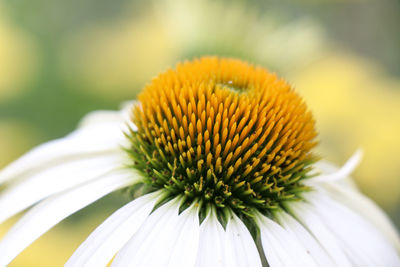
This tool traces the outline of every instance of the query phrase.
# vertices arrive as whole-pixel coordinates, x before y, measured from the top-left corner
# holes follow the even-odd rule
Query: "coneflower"
[[[65,266],[105,266],[112,260],[112,266],[212,266],[400,266],[398,235],[384,214],[374,204],[355,189],[348,178],[359,159],[359,152],[340,169],[326,162],[320,162],[311,149],[317,145],[314,121],[311,113],[301,98],[288,83],[262,68],[234,59],[207,57],[180,64],[155,78],[138,97],[138,101],[127,105],[119,112],[96,112],[85,118],[78,130],[64,138],[44,144],[32,150],[0,172],[0,182],[6,185],[0,196],[0,222],[29,207],[33,206],[5,236],[0,243],[0,266],[6,265],[33,241],[64,218],[113,191],[123,189],[132,196],[132,201],[119,209],[94,231],[72,256]]]

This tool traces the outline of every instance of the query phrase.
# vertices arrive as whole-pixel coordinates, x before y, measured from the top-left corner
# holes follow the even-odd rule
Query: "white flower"
[[[158,186],[154,174],[164,177],[154,166],[164,163],[159,154],[147,159],[154,172],[147,175],[139,169],[141,159],[132,157],[133,150],[141,148],[140,156],[147,156],[145,149],[132,143],[142,130],[134,125],[131,118],[132,111],[145,109],[143,97],[140,104],[127,104],[120,112],[98,111],[86,116],[78,129],[66,137],[40,145],[8,166],[0,172],[0,183],[6,186],[0,193],[0,223],[29,207],[28,211],[0,241],[0,266],[6,266],[22,251],[39,237],[63,219],[117,189],[130,188],[143,183],[150,187],[142,186],[142,195],[119,209],[101,224],[74,253],[65,266],[105,266],[112,260],[112,266],[157,266],[186,267],[239,266],[400,266],[400,243],[397,233],[384,213],[371,201],[360,193],[350,181],[349,176],[361,157],[359,151],[340,169],[326,162],[313,163],[313,177],[302,178],[302,187],[293,188],[300,191],[298,200],[280,191],[294,192],[288,180],[274,182],[283,187],[275,197],[275,184],[269,192],[270,198],[263,207],[259,198],[230,199],[232,193],[241,198],[249,189],[236,193],[231,187],[241,188],[237,179],[226,190],[226,199],[209,197],[213,193],[195,194],[190,185],[173,194],[181,184],[187,182],[193,174],[188,171],[188,177],[179,180],[177,167],[173,167],[171,178],[176,180]],[[214,189],[225,186],[218,177],[214,176]],[[210,168],[218,173],[218,158],[215,164],[204,169],[207,173]],[[249,180],[253,189],[258,191],[255,180]],[[245,201],[258,201],[254,206]],[[179,164],[175,156],[174,165]],[[241,172],[247,172],[247,168],[242,168]],[[242,158],[247,158],[244,150]]]

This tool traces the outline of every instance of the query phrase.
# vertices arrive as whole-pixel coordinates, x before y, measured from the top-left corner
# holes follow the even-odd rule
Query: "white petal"
[[[348,177],[354,170],[359,164],[362,158],[362,150],[358,149],[352,156],[339,170],[329,174],[323,174],[311,179],[307,180],[308,183],[313,182],[324,182],[338,180]]]
[[[337,238],[347,254],[349,259],[355,264],[362,266],[400,266],[400,259],[398,254],[394,248],[376,229],[360,216],[345,206],[318,192],[313,192],[305,195],[305,196],[313,206],[315,210],[323,220],[326,226]]]
[[[399,235],[397,231],[386,214],[372,201],[361,193],[351,188],[342,186],[336,183],[325,183],[320,185],[327,189],[325,192],[331,197],[337,201],[342,203],[346,206],[352,209],[358,213],[375,226],[376,229],[382,232],[383,235],[395,246],[398,251],[400,251],[400,240]]]
[[[98,124],[83,128],[77,130],[66,137],[48,142],[38,146],[27,153],[9,165],[0,172],[0,184],[10,180],[19,178],[24,174],[28,176],[39,169],[44,168],[70,160],[72,158],[90,156],[94,154],[120,150],[122,145],[126,145],[127,140],[124,135],[121,129],[121,123],[106,123]]]
[[[288,233],[297,239],[307,250],[318,266],[322,266],[326,267],[333,266],[337,266],[329,255],[321,246],[318,242],[300,223],[287,213],[283,211],[281,211],[274,214],[277,219],[284,229],[286,229]]]
[[[278,224],[270,219],[258,213],[257,219],[261,234],[261,238],[263,249],[270,267],[281,266],[294,266],[292,267],[301,266],[317,266],[315,262],[308,253],[306,248],[300,244],[297,240]]]
[[[225,238],[224,245],[225,250],[224,253],[224,265],[231,267],[245,267],[249,266],[254,267],[261,267],[262,265],[260,257],[255,243],[250,233],[244,224],[236,215],[232,213],[232,216],[228,222],[226,228]]]
[[[6,188],[0,195],[0,223],[5,220],[42,199],[54,194],[84,183],[120,167],[124,164],[124,156],[123,151],[116,153],[110,153],[110,155],[100,156],[68,162],[54,166],[37,173],[26,179],[15,183]]]
[[[93,111],[87,114],[83,117],[79,123],[78,128],[84,128],[100,124],[107,123],[123,123],[123,117],[121,113],[121,111],[103,110],[96,110],[98,111]]]
[[[135,104],[135,101],[127,101],[122,104],[121,110],[117,111],[103,110],[90,112],[80,121],[79,126],[80,128],[94,125],[98,124],[114,122],[121,123],[121,125],[128,126],[133,130],[136,131],[137,129],[136,125],[133,123],[131,118],[133,105]],[[124,127],[124,131],[129,129]]]
[[[166,225],[171,224],[171,220],[175,222],[179,209],[179,199],[173,199],[155,210],[146,220],[143,224],[134,235],[122,249],[117,255],[113,261],[112,266],[131,266],[133,261],[135,261],[135,266],[141,267],[137,262],[144,258],[137,257],[137,254],[141,254],[146,253],[147,250],[153,251],[153,247],[158,243],[158,236],[164,231],[163,226]],[[158,258],[160,255],[153,254],[153,258]],[[145,251],[141,250],[141,248],[145,248]],[[144,255],[147,257],[148,255]]]
[[[35,240],[59,222],[71,214],[79,210],[107,194],[118,189],[132,184],[135,179],[130,172],[125,171],[116,173],[95,181],[86,184],[70,190],[59,195],[56,195],[43,201],[26,213],[6,235],[0,242],[0,266],[6,265],[23,250]]]
[[[287,208],[292,215],[309,231],[331,257],[335,262],[337,266],[349,267],[353,266],[346,255],[340,243],[337,239],[335,235],[326,227],[324,223],[319,216],[319,215],[314,212],[311,205],[307,203],[303,202],[297,202],[293,201],[293,202],[288,203]]]
[[[178,216],[180,199],[175,199],[168,202],[154,211],[148,218],[142,226],[117,255],[111,266],[136,266],[134,267],[149,266],[159,267],[172,266],[176,267],[185,266],[193,266],[196,253],[199,233],[199,227],[197,207],[193,206]]]
[[[380,231],[392,244],[400,252],[400,236],[388,217],[376,204],[361,193],[359,191],[357,187],[350,177],[346,177],[338,180],[317,182],[313,183],[313,178],[305,182],[332,198],[357,212],[367,220],[374,225],[376,229]],[[321,161],[315,164],[319,170],[323,172],[324,175],[331,176],[341,170],[331,163]]]
[[[137,101],[127,101],[123,103],[122,102],[122,107],[121,112],[123,121],[125,126],[124,129],[126,132],[129,132],[129,130],[137,131],[138,130],[137,126],[133,123],[132,116],[133,116],[133,112],[132,112],[135,105],[139,105],[141,103]]]
[[[113,257],[126,243],[133,235],[146,219],[152,210],[160,195],[160,192],[155,192],[138,198],[125,205],[114,213],[97,228],[79,247],[65,265],[65,267],[80,266],[91,266],[95,267],[106,266]]]
[[[167,267],[181,267],[194,266],[198,249],[199,239],[199,230],[200,226],[199,224],[198,207],[194,205],[190,207],[178,216],[180,220],[185,220],[184,226],[175,233],[179,235],[177,242],[173,245],[173,249]],[[167,243],[163,245],[169,245]]]
[[[229,267],[224,264],[224,253],[225,231],[221,224],[219,222],[216,216],[214,209],[211,209],[210,213],[202,223],[200,227],[200,235],[199,244],[196,262],[195,267],[219,267],[224,266]]]

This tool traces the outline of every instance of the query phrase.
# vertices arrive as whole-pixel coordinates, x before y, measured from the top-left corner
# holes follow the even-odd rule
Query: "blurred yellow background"
[[[262,65],[288,80],[303,96],[316,117],[321,141],[318,151],[325,158],[339,165],[343,164],[357,148],[364,148],[364,159],[353,175],[360,189],[385,209],[400,228],[400,158],[396,155],[400,149],[400,45],[400,2],[395,0],[371,1],[367,0],[351,1],[259,1],[163,0],[159,1],[121,0],[41,0],[35,1],[15,0],[0,2],[0,168],[41,142],[62,136],[71,131],[86,112],[98,109],[117,109],[121,102],[135,98],[142,87],[161,71],[174,65],[177,61],[203,55],[234,56]],[[13,262],[10,266],[61,266],[75,249],[96,226],[126,200],[115,193],[72,216],[39,239]],[[0,227],[0,237],[12,224],[15,218]]]

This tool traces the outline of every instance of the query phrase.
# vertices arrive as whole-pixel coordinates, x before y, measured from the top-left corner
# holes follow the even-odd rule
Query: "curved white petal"
[[[158,190],[157,192],[145,195],[134,200],[122,207],[105,220],[80,246],[74,253],[65,265],[65,267],[81,267],[85,266],[88,267],[92,266],[95,267],[106,266],[117,252],[124,246],[146,219],[149,215],[161,194]]]
[[[179,199],[175,199],[170,201],[158,208],[150,215],[142,226],[117,255],[111,266],[133,266],[137,267],[146,266],[162,267],[169,266],[173,267],[188,266],[193,266],[197,249],[199,233],[198,208],[194,205],[186,210],[182,214],[178,214],[179,210]]]
[[[63,138],[47,142],[33,149],[0,171],[0,184],[10,180],[18,178],[21,176],[28,176],[36,172],[41,168],[47,168],[50,166],[62,163],[78,157],[92,156],[94,154],[103,153],[120,150],[122,145],[126,145],[127,140],[122,130],[121,122],[111,122],[107,123],[96,124],[89,127],[82,128],[75,131],[69,135]]]
[[[276,212],[274,215],[282,226],[289,234],[297,239],[307,250],[318,266],[322,266],[326,267],[333,266],[337,266],[329,255],[321,246],[315,238],[295,219],[287,213],[283,211]]]
[[[295,237],[291,235],[283,228],[278,224],[270,219],[258,213],[257,219],[261,234],[261,240],[265,255],[270,267],[283,266],[291,266],[295,267],[298,266],[317,267],[316,263],[308,253],[306,248],[299,243]]]
[[[360,149],[355,152],[345,164],[338,170],[328,174],[324,173],[314,178],[312,178],[306,181],[307,183],[318,182],[325,182],[339,180],[348,177],[360,163],[363,154],[361,149]]]
[[[245,267],[249,266],[254,267],[261,267],[262,265],[260,257],[255,243],[250,233],[244,224],[236,215],[232,213],[232,215],[227,224],[226,229],[224,244],[224,266],[235,267]]]
[[[355,265],[366,266],[400,266],[400,256],[391,243],[387,241],[379,231],[360,216],[345,206],[319,192],[313,192],[305,195],[311,204],[313,209],[323,221],[325,225],[337,238],[348,257]]]
[[[68,189],[91,180],[104,174],[120,167],[124,165],[125,156],[122,151],[117,153],[116,152],[105,155],[68,162],[46,169],[33,175],[26,180],[18,181],[5,189],[0,195],[0,223],[12,216],[37,202],[51,195]]]
[[[328,162],[319,162],[315,164],[319,170],[323,172],[323,176],[345,176],[340,179],[326,180],[322,180],[319,182],[313,183],[314,179],[307,180],[306,183],[328,195],[332,198],[355,211],[375,226],[375,228],[383,234],[392,244],[400,252],[400,238],[397,231],[386,214],[372,201],[361,193],[359,191],[354,183],[348,175],[343,173],[338,167]],[[353,165],[358,159],[356,160],[349,160],[352,164],[348,163],[345,165]],[[356,154],[353,158],[359,158]]]
[[[224,253],[225,231],[224,229],[218,220],[214,209],[211,209],[209,214],[200,226],[200,235],[199,244],[196,262],[195,267],[219,267],[224,266],[229,267],[224,264]]]
[[[125,171],[121,171],[92,182],[83,185],[47,199],[37,205],[24,215],[11,229],[0,242],[0,266],[6,265],[23,250],[44,233],[59,222],[71,214],[79,210],[107,194],[120,188],[126,187],[134,182],[136,177],[131,172]]]
[[[287,208],[292,215],[308,230],[331,257],[335,262],[337,266],[349,267],[353,266],[346,254],[341,244],[334,234],[328,229],[318,214],[313,211],[312,207],[309,203],[301,202],[294,202],[294,201],[287,204]]]
[[[340,185],[336,183],[325,183],[320,185],[327,190],[323,191],[332,198],[357,212],[367,220],[374,225],[377,230],[381,231],[384,236],[395,246],[398,251],[400,251],[400,240],[399,235],[397,231],[386,214],[371,200],[358,191],[351,188],[345,187]]]

